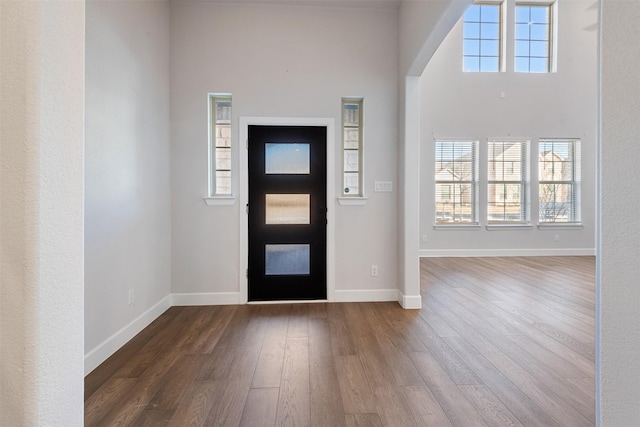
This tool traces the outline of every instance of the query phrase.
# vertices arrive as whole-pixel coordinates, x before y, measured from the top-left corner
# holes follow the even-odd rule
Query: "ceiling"
[[[398,8],[402,0],[169,0],[175,3],[200,2],[204,2],[228,4],[273,4],[288,5],[311,6],[338,7],[376,8]]]

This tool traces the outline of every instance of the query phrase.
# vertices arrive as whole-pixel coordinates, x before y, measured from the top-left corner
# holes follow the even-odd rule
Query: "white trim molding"
[[[542,223],[537,226],[540,230],[558,230],[567,229],[567,230],[574,229],[572,230],[579,229],[583,229],[584,225],[581,223]]]
[[[327,284],[327,301],[334,301],[335,277],[335,208],[336,193],[335,162],[331,160],[335,158],[336,131],[334,118],[299,118],[247,117],[241,116],[239,120],[239,161],[240,165],[239,176],[240,230],[239,279],[239,304],[248,303],[248,282],[246,274],[248,267],[248,218],[244,207],[248,202],[248,126],[253,125],[276,126],[323,126],[327,128],[326,140],[327,160],[327,228],[326,232],[327,244],[326,262]]]
[[[235,305],[242,304],[240,301],[240,292],[213,292],[209,293],[189,293],[171,294],[172,306],[184,306],[227,305]]]
[[[377,302],[398,301],[398,289],[367,289],[363,290],[334,290],[335,302]]]
[[[521,257],[530,256],[596,256],[596,248],[569,248],[567,249],[424,249],[420,250],[419,254],[421,258],[436,257],[504,257],[517,256]]]
[[[368,199],[367,197],[356,196],[358,197],[338,197],[337,200],[339,205],[344,206],[365,206]]]
[[[127,325],[122,328],[93,349],[86,353],[84,359],[84,369],[85,375],[87,375],[141,331],[149,325],[163,313],[172,306],[172,295],[168,295]]]
[[[207,206],[231,206],[235,205],[235,197],[231,196],[213,196],[209,197],[204,197],[203,199]]]
[[[491,231],[503,231],[524,230],[528,230],[533,229],[533,224],[496,224],[494,223],[486,225],[486,230]]]
[[[401,292],[398,292],[398,303],[405,309],[422,309],[422,302],[421,295],[405,295]]]

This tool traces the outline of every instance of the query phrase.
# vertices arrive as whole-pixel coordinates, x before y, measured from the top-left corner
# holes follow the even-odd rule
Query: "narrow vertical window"
[[[478,141],[435,141],[435,210],[436,224],[477,224],[478,220]]]
[[[544,139],[539,141],[539,221],[546,224],[561,223],[577,223],[581,222],[580,195],[581,171],[580,164],[580,140],[566,140]]]
[[[498,141],[488,141],[488,189],[487,193],[488,213],[488,223],[511,223],[524,224],[529,222],[528,196],[529,178],[527,166],[528,162],[529,142]]]
[[[342,98],[342,122],[343,144],[343,196],[363,196],[362,174],[363,144],[363,99]]]
[[[211,196],[226,196],[231,195],[231,107],[231,95],[209,95],[210,125],[209,147],[210,157],[209,162],[210,168],[210,174],[209,191]]]
[[[552,5],[516,4],[515,11],[515,72],[546,73],[551,71],[552,23]]]
[[[464,14],[463,31],[463,72],[497,72],[502,70],[502,5],[498,3],[480,3],[469,6]]]

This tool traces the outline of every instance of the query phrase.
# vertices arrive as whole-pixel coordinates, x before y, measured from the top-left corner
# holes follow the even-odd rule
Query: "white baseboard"
[[[84,360],[84,369],[85,375],[87,375],[146,327],[150,324],[169,308],[171,307],[171,295],[165,297],[145,312],[86,354]]]
[[[369,290],[334,290],[334,302],[375,302],[398,301],[398,289],[371,289]]]
[[[398,301],[401,306],[405,309],[422,309],[422,302],[421,295],[404,295],[402,292],[398,291]]]
[[[172,294],[172,306],[187,306],[210,305],[235,305],[240,304],[240,292],[215,292],[213,293],[188,293]]]
[[[419,251],[419,257],[498,257],[521,256],[595,256],[596,252],[595,248],[575,248],[573,249],[423,249]]]

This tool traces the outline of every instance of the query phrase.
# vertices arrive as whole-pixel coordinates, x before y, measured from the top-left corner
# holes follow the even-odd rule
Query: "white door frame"
[[[327,128],[326,152],[327,156],[327,166],[326,170],[327,182],[327,236],[326,270],[327,301],[334,301],[335,289],[335,207],[336,203],[335,174],[335,143],[336,139],[335,130],[335,118],[288,118],[266,117],[241,117],[239,119],[239,148],[240,179],[239,183],[240,247],[239,267],[240,303],[245,305],[248,301],[248,280],[247,276],[248,262],[248,216],[246,210],[248,202],[248,126],[253,125],[278,126],[321,126]]]

